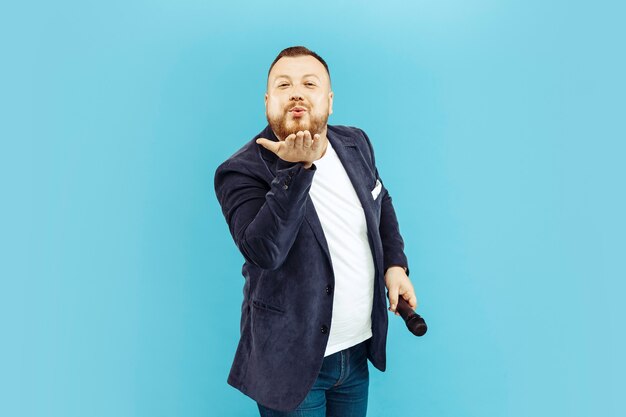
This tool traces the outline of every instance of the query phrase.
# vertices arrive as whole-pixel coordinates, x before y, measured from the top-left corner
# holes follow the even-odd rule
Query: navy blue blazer
[[[309,192],[317,168],[314,164],[307,170],[302,163],[286,162],[254,141],[260,137],[278,141],[269,125],[220,165],[215,172],[215,191],[235,243],[245,259],[242,270],[245,280],[241,310],[240,339],[227,381],[231,385],[264,406],[283,411],[293,410],[301,403],[313,385],[321,368],[330,330],[333,302],[334,276],[328,246]],[[386,290],[384,275],[387,268],[394,265],[408,267],[404,246],[390,195],[384,186],[375,200],[371,192],[379,179],[372,146],[367,135],[360,128],[328,125],[327,136],[348,174],[365,213],[369,239],[375,265],[375,280],[372,316],[372,336],[367,342],[368,359],[380,372],[386,369],[386,343],[388,324]]]

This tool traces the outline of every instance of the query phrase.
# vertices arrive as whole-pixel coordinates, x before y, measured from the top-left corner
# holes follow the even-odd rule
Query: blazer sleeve
[[[230,159],[219,166],[215,172],[214,183],[216,195],[235,243],[245,259],[263,269],[274,270],[282,265],[297,235],[305,214],[306,200],[316,168],[314,164],[307,170],[301,162],[295,163],[278,160],[275,178],[269,184],[256,173],[254,167],[255,162],[245,161],[241,159]],[[267,169],[264,165],[258,169]]]
[[[369,147],[370,153],[376,176],[383,185],[380,198],[382,198],[381,216],[379,230],[382,242],[384,263],[384,273],[390,266],[402,266],[405,270],[408,277],[409,274],[408,260],[404,252],[404,242],[400,232],[395,210],[392,203],[392,199],[382,180],[379,175],[375,162],[375,158],[373,148],[369,138],[363,130],[359,129],[363,135]]]

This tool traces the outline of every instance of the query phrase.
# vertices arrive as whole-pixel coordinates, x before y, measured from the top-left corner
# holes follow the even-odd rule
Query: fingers
[[[307,148],[311,148],[312,144],[312,140],[310,132],[307,130],[305,131],[304,132],[304,138],[303,145],[305,149]]]
[[[275,142],[264,138],[257,138],[256,143],[271,151],[275,153],[279,150],[281,145],[279,142]]]
[[[406,292],[400,295],[403,299],[407,301],[408,305],[413,309],[416,309],[417,305],[417,299],[414,292],[410,290],[407,290]]]
[[[319,147],[321,142],[321,138],[320,134],[315,134],[312,140],[311,150],[316,151]],[[309,135],[310,137],[310,132]]]
[[[293,133],[286,137],[284,141],[273,141],[263,138],[257,138],[256,143],[271,151],[286,160],[300,160],[299,158],[303,158],[302,160],[308,160],[312,152],[315,153],[321,146],[321,134],[315,134],[312,138],[310,131],[305,130]]]
[[[399,288],[399,293],[402,298],[407,301],[408,305],[414,310],[417,306],[417,297],[416,297],[414,289],[410,286],[402,286],[402,284],[400,290]]]
[[[398,299],[398,291],[399,287],[393,286],[389,289],[388,295],[390,304],[390,306],[389,310],[397,314],[396,310]]]
[[[294,146],[296,150],[301,150],[303,146],[304,132],[302,131],[298,131],[296,134],[296,136]]]
[[[306,130],[302,131],[299,131],[296,133],[289,136],[293,136],[293,145],[296,150],[306,150],[313,147],[314,142],[311,136],[310,131]],[[318,137],[319,142],[319,133],[314,136]]]
[[[390,304],[389,310],[395,313],[395,315],[399,315],[397,308],[399,297],[401,297],[406,300],[410,307],[414,310],[416,309],[418,304],[416,295],[413,290],[409,289],[402,293],[400,287],[390,287],[388,293]]]
[[[294,146],[294,143],[296,136],[295,134],[290,134],[285,140],[284,142],[287,149],[289,150],[293,150]]]

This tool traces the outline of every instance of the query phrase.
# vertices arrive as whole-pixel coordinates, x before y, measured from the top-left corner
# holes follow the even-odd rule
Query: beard
[[[326,126],[329,115],[321,115],[312,113],[308,107],[299,104],[297,105],[307,108],[306,116],[299,118],[291,118],[288,110],[293,106],[293,102],[283,111],[282,115],[277,115],[271,116],[266,112],[266,116],[269,124],[279,140],[282,141],[290,135],[298,132],[308,130],[313,138],[315,134],[321,134]]]

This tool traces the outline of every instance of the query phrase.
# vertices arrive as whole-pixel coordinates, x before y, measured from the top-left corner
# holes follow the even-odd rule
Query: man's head
[[[325,133],[328,117],[332,112],[333,94],[330,83],[330,77],[327,64],[319,55],[302,46],[295,46],[282,50],[272,64],[268,73],[267,90],[265,96],[266,117],[270,126],[279,139],[283,140],[290,134],[305,130],[309,130],[312,136]]]

